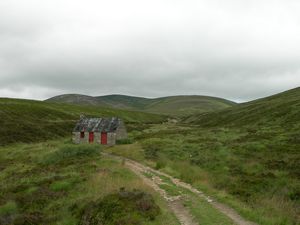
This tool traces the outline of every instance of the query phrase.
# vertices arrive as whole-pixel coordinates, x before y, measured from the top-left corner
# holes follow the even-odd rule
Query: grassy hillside
[[[133,125],[136,126],[137,124],[144,125],[148,123],[158,123],[164,121],[165,117],[160,115],[138,112],[129,111],[91,106],[83,106],[63,104],[26,100],[11,99],[0,99],[0,145],[4,145],[17,142],[31,142],[56,138],[70,135],[76,120],[78,120],[81,113],[83,113],[87,116],[102,117],[100,116],[107,117],[116,116],[122,118],[127,124],[129,128]]]
[[[66,103],[82,105],[91,105],[96,106],[94,105],[103,106],[109,106],[102,102],[98,101],[97,99],[91,96],[75,94],[65,94],[67,95],[62,95],[56,96],[45,101],[59,103]]]
[[[236,103],[223,99],[219,98],[204,96],[172,96],[170,97],[159,98],[145,107],[145,110],[149,112],[160,113],[164,114],[177,115],[189,115],[197,112],[198,113],[209,112],[213,111],[227,108],[237,104]]]
[[[197,126],[183,125],[176,124],[172,125],[165,124],[154,126],[141,132],[137,131],[132,133],[132,137],[140,144],[140,148],[131,148],[127,151],[117,151],[116,153],[145,162],[154,167],[181,179],[189,183],[210,195],[231,206],[241,213],[244,217],[263,225],[295,225],[300,223],[300,155],[299,148],[300,144],[299,133],[288,132],[283,129],[263,128],[231,128],[221,127],[205,128]]]
[[[236,104],[236,103],[223,99],[219,98],[204,96],[173,96],[153,99],[120,95],[111,95],[94,97],[82,95],[70,94],[72,95],[63,95],[54,97],[45,101],[54,102],[60,102],[77,104],[82,105],[93,105],[106,106],[115,108],[124,109],[136,110],[155,113],[161,114],[176,115],[189,115],[195,113],[209,112],[212,111],[227,108]]]
[[[288,129],[299,125],[300,121],[300,88],[296,88],[276,95],[265,98],[242,104],[237,105],[233,107],[223,110],[219,112],[215,112],[204,115],[195,115],[187,118],[186,122],[200,125],[205,126],[248,126],[246,125],[253,126],[265,126],[272,125],[270,126],[279,125],[285,127]]]
[[[199,139],[192,142],[201,144],[195,148],[191,162],[203,168],[213,174],[215,178],[214,185],[219,188],[224,189],[230,193],[264,210],[263,206],[271,208],[278,216],[283,211],[290,213],[290,218],[294,217],[295,224],[300,222],[299,212],[300,204],[300,137],[299,133],[300,127],[300,88],[296,88],[282,93],[265,98],[242,104],[218,112],[214,112],[204,115],[192,116],[184,121],[198,127],[196,132]],[[290,224],[287,222],[279,222],[275,220],[277,224]]]
[[[300,138],[299,134],[300,126],[300,87],[280,94],[209,113],[199,113],[186,117],[181,124],[159,123],[167,118],[160,115],[91,106],[84,106],[9,99],[0,99],[0,143],[5,144],[21,141],[27,142],[47,139],[68,135],[80,113],[93,116],[108,116],[117,115],[123,118],[130,127],[140,127],[131,131],[130,138],[137,142],[126,149],[117,147],[110,149],[116,153],[138,160],[188,182],[221,201],[230,205],[240,212],[243,216],[262,225],[293,225],[300,224]],[[41,154],[42,159],[45,153],[44,148],[48,152],[61,149],[50,143],[45,143],[42,147],[34,148],[20,145],[0,148],[0,172],[4,171],[1,180],[12,178],[1,193],[5,193],[5,198],[0,199],[0,217],[9,211],[13,215],[19,215],[21,211],[27,219],[36,216],[43,215],[63,204],[72,208],[68,200],[64,202],[52,202],[46,209],[38,208],[31,214],[32,208],[19,208],[20,204],[19,200],[24,203],[23,194],[28,192],[30,200],[32,193],[36,194],[38,203],[52,199],[53,191],[63,189],[59,194],[65,193],[64,187],[68,188],[69,177],[55,177],[51,180],[40,181],[42,186],[37,188],[38,192],[30,192],[37,182],[43,178],[38,175],[43,171],[47,172],[46,177],[51,177],[48,172],[56,173],[59,169],[67,173],[74,170],[65,169],[65,164],[60,167],[36,167],[32,164],[32,158],[36,162],[37,157]],[[175,97],[174,101],[170,98],[162,98],[158,102],[149,104],[150,109],[157,107],[159,111],[170,110],[176,110],[176,108],[163,108],[167,105],[183,105],[181,101],[184,97]],[[30,186],[21,187],[15,182],[17,174],[26,175],[25,184],[30,176]],[[148,110],[142,101],[136,99],[130,104],[137,105],[144,110]],[[64,213],[58,214],[59,218],[74,219],[66,207],[67,217],[63,217]],[[53,162],[57,157],[55,153],[49,161]],[[117,171],[123,178],[127,174]],[[53,222],[52,218],[46,217],[47,221]],[[119,101],[120,96],[115,96],[115,101]],[[84,170],[89,170],[90,161]],[[152,125],[143,125],[148,123],[157,123]],[[114,165],[106,168],[114,169]],[[75,202],[81,202],[79,197]],[[28,150],[28,154],[22,153]]]
[[[0,147],[0,225],[23,225],[27,224],[38,225],[58,224],[63,225],[119,224],[128,225],[136,224],[143,225],[161,225],[170,224],[179,225],[178,221],[169,209],[166,203],[159,194],[149,187],[136,175],[122,164],[122,163],[100,155],[101,147],[92,145],[81,145],[75,146],[64,139],[35,144],[22,144]]]
[[[104,102],[102,103],[107,104],[111,107],[128,109],[143,110],[146,106],[155,101],[154,99],[151,99],[139,97],[130,96],[122,95],[106,95],[108,96],[104,96],[94,97],[100,102]]]
[[[277,95],[232,107],[228,109],[200,115],[195,115],[185,119],[185,124],[171,124],[157,125],[143,131],[132,132],[133,138],[143,147],[127,153],[137,160],[151,160],[153,165],[161,170],[178,177],[211,194],[235,208],[244,216],[263,225],[293,225],[300,224],[300,137],[299,133],[300,127],[300,87]],[[126,154],[119,150],[118,154]]]

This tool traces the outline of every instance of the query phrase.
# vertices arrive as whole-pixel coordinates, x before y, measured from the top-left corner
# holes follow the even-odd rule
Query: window
[[[82,138],[86,137],[85,136],[84,132],[80,132],[80,137]]]

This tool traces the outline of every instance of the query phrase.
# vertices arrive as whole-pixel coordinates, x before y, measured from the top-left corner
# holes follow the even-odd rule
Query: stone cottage
[[[73,142],[77,144],[84,143],[95,143],[104,145],[108,145],[110,146],[115,145],[117,140],[126,139],[127,137],[127,133],[126,128],[122,120],[118,118],[90,118],[82,117],[77,123],[73,131]]]

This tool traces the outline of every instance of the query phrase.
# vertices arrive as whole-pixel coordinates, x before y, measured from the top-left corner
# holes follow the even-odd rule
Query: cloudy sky
[[[78,93],[92,95],[99,95],[116,93],[152,97],[186,94],[213,95],[239,101],[246,101],[300,86],[300,0],[138,0],[53,0],[49,1],[33,0],[0,0],[0,97],[42,99],[65,93]]]

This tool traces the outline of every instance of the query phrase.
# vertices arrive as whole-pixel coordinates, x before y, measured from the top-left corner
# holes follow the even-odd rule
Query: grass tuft
[[[18,212],[18,208],[16,203],[13,201],[8,201],[8,202],[1,206],[0,207],[0,214],[1,216],[5,215],[9,215],[16,214]]]
[[[126,144],[133,144],[134,142],[134,140],[130,138],[125,139],[118,140],[115,142],[119,145]]]
[[[71,189],[72,185],[72,183],[68,181],[58,181],[56,182],[55,182],[50,185],[50,189],[53,191],[66,191],[70,189]]]

